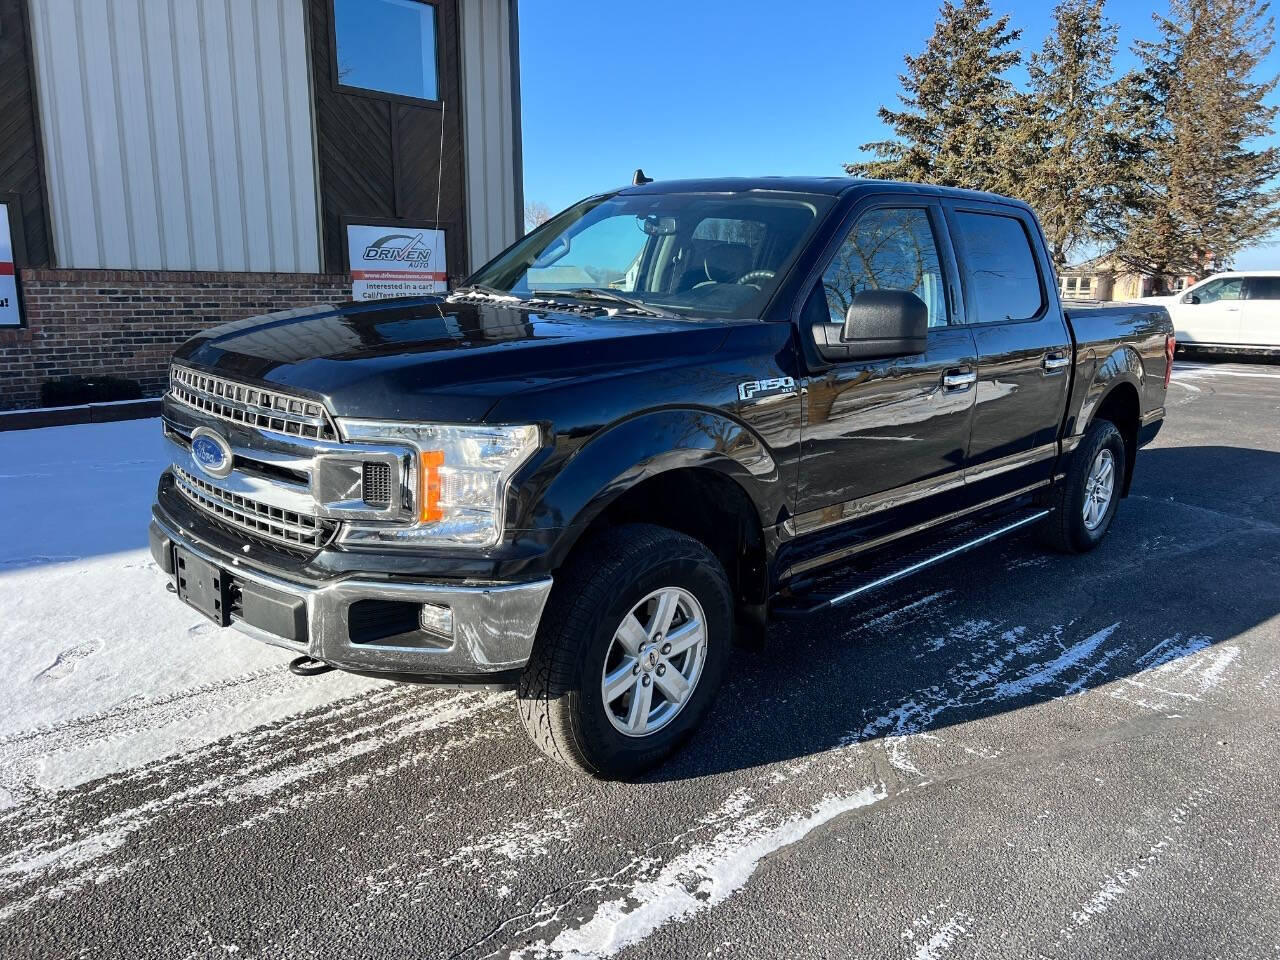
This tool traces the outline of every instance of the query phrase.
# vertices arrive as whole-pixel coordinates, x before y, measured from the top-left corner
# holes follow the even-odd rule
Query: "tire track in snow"
[[[707,820],[717,828],[695,823],[659,849],[636,858],[609,874],[595,876],[575,888],[500,924],[498,928],[459,955],[502,956],[508,948],[485,946],[497,942],[526,944],[509,955],[522,958],[605,957],[641,942],[665,925],[682,922],[727,900],[747,883],[764,856],[796,842],[831,819],[910,789],[867,780],[876,767],[864,749],[879,740],[891,765],[917,782],[923,777],[898,750],[907,734],[934,737],[928,730],[946,710],[962,711],[990,701],[1017,699],[1032,693],[1064,696],[1073,685],[1105,668],[1114,652],[1106,648],[1121,624],[1113,624],[1071,643],[1064,639],[1068,628],[1058,627],[1034,637],[1023,627],[1002,630],[987,621],[965,621],[947,633],[935,650],[950,643],[975,644],[979,651],[962,659],[948,683],[918,691],[840,739],[828,752],[762,774],[752,787],[731,794]],[[963,931],[969,919],[957,917],[938,931],[938,940],[922,956],[940,956]],[[833,785],[853,780],[855,785],[833,792]]]
[[[925,644],[933,651],[952,644],[969,651],[948,671],[948,679],[874,712],[862,726],[850,732],[830,751],[799,762],[789,774],[764,773],[750,792],[731,795],[711,820],[724,825],[712,834],[695,824],[662,848],[668,855],[646,854],[607,875],[596,875],[573,890],[508,920],[459,956],[488,949],[484,956],[504,956],[508,948],[484,947],[495,942],[524,945],[508,955],[524,958],[605,957],[640,943],[667,924],[682,922],[725,901],[747,883],[762,857],[800,839],[832,817],[927,783],[927,773],[917,768],[906,748],[909,740],[943,741],[934,730],[978,707],[1036,697],[1047,700],[1074,696],[1114,679],[1120,661],[1142,645],[1140,639],[1124,637],[1120,621],[1072,639],[1072,625],[1057,626],[1034,634],[1024,626],[1006,628],[988,621],[969,620]],[[833,794],[829,786],[868,768],[865,747],[878,747],[908,786],[895,788],[882,782]],[[944,957],[966,934],[974,918],[955,913],[912,945],[918,957]],[[1138,658],[1145,664],[1177,664],[1207,647],[1163,643],[1165,648]],[[990,759],[991,752],[960,747],[963,753]]]
[[[1228,671],[1239,658],[1241,651],[1238,646],[1230,644],[1215,645],[1211,636],[1200,634],[1185,637],[1180,633],[1175,633],[1149,649],[1135,661],[1141,670],[1131,676],[1122,677],[1121,687],[1111,692],[1114,698],[1132,703],[1145,709],[1162,712],[1172,709],[1176,703],[1200,702],[1222,684]]]
[[[903,931],[902,939],[909,950],[913,945],[915,949],[911,956],[916,960],[940,960],[951,953],[953,947],[959,939],[966,936],[975,918],[962,911],[954,912],[939,924],[935,919],[935,914],[949,905],[944,903],[917,919]]]
[[[521,960],[608,957],[641,942],[666,924],[683,921],[721,904],[749,881],[763,857],[803,840],[810,833],[839,816],[879,802],[888,796],[883,785],[874,785],[850,793],[828,795],[803,813],[780,817],[775,807],[735,818],[727,828],[707,841],[695,845],[664,863],[647,865],[619,896],[599,904],[587,922],[561,930],[550,942],[543,940],[509,954]]]
[[[37,770],[49,777],[52,761],[67,768],[54,786],[73,786],[97,772],[109,774],[118,745],[127,743],[134,753],[151,753],[160,757],[181,749],[184,738],[180,733],[163,733],[194,721],[238,715],[257,704],[282,702],[297,698],[298,680],[279,668],[273,667],[179,690],[157,697],[138,697],[106,711],[70,717],[59,722],[0,737],[0,796],[8,794],[7,800],[0,800],[0,810],[27,802],[45,790],[35,782]],[[296,712],[314,709],[313,699],[324,691],[318,688],[307,691]],[[85,758],[83,765],[70,759],[72,755]],[[120,756],[120,763],[128,768],[128,755]]]
[[[1059,946],[1070,940],[1083,928],[1096,922],[1114,908],[1118,901],[1132,894],[1141,881],[1152,871],[1158,868],[1183,838],[1191,817],[1212,801],[1216,791],[1206,786],[1192,789],[1177,805],[1168,810],[1152,834],[1149,830],[1146,839],[1150,841],[1146,849],[1139,851],[1129,863],[1116,867],[1101,879],[1092,893],[1072,910],[1068,921],[1059,932]]]
[[[269,802],[283,793],[306,793],[297,786],[326,775],[366,755],[412,738],[432,734],[494,710],[501,698],[489,694],[465,693],[413,703],[416,688],[401,687],[357,698],[332,708],[228,738],[210,747],[97,783],[88,791],[42,797],[31,807],[8,812],[4,831],[16,841],[0,853],[0,921],[86,886],[136,869],[149,861],[143,839],[168,819],[189,816],[197,809],[255,805],[254,823],[285,813],[290,804]],[[165,857],[203,842],[205,834],[198,834],[187,843],[164,850]],[[343,780],[344,789],[360,784],[359,776]],[[104,802],[104,797],[125,799],[125,804]],[[139,849],[134,856],[126,849],[131,842]]]

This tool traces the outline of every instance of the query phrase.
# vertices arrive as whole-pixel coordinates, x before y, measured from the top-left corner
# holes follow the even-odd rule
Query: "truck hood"
[[[702,356],[717,350],[733,322],[668,320],[648,317],[615,317],[603,312],[552,312],[476,302],[449,302],[439,297],[302,308],[253,317],[208,329],[182,345],[175,357],[212,372],[286,388],[323,399],[338,417],[478,423],[499,399],[559,380],[670,363],[674,356]]]

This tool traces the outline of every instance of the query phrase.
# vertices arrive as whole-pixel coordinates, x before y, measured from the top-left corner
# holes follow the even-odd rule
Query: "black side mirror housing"
[[[814,326],[815,345],[824,358],[832,361],[887,358],[922,354],[927,350],[928,306],[916,295],[908,291],[890,290],[867,290],[857,295],[847,310],[844,325],[821,323]]]

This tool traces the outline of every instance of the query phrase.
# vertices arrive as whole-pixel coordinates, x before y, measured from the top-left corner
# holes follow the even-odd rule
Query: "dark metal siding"
[[[26,0],[0,0],[0,194],[18,194],[21,198],[23,237],[14,237],[19,266],[45,266],[51,263],[51,253],[41,147],[39,139],[31,66],[31,53]]]

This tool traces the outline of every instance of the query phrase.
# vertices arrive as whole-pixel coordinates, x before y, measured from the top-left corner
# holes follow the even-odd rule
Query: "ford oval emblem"
[[[194,430],[191,437],[191,452],[194,462],[203,472],[211,477],[221,479],[229,475],[233,467],[233,454],[227,441],[220,435],[205,427],[199,427]]]

